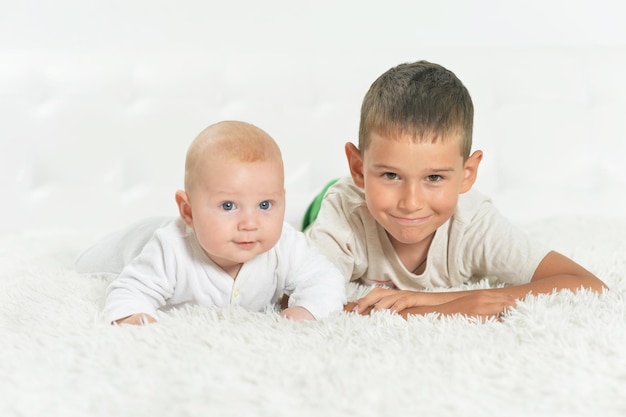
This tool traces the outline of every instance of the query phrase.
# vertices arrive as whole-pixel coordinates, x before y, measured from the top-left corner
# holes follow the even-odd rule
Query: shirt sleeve
[[[334,312],[341,311],[347,301],[346,296],[345,281],[337,268],[320,252],[316,248],[309,244],[303,234],[295,230],[292,226],[285,224],[282,236],[278,246],[279,273],[285,276],[285,286],[284,291],[289,297],[289,307],[300,306],[305,308],[318,320]]]
[[[98,273],[119,275],[125,266],[134,258],[138,255],[157,230],[172,222],[172,217],[155,217],[153,218],[143,219],[124,228],[111,233],[101,238],[81,253],[76,260],[75,266],[78,273]]]
[[[341,188],[344,184],[340,183],[330,189],[323,201],[317,219],[305,230],[305,235],[310,244],[315,247],[331,261],[339,270],[346,282],[360,279],[366,272],[368,265],[365,226],[361,220],[363,216],[358,211],[368,209],[364,206],[358,206],[346,198],[347,189]]]
[[[472,278],[488,278],[495,282],[510,285],[518,285],[530,282],[535,271],[541,261],[550,250],[539,242],[531,239],[529,235],[514,225],[507,219],[489,202],[484,204],[475,214],[465,229],[464,234],[459,240],[461,247],[456,253],[455,260],[464,270],[463,274]]]
[[[171,297],[174,291],[176,279],[175,257],[167,245],[167,239],[163,239],[158,231],[146,244],[139,254],[126,265],[119,275],[108,287],[104,309],[105,321],[110,322],[135,314],[144,313],[157,319],[156,309],[163,307]]]

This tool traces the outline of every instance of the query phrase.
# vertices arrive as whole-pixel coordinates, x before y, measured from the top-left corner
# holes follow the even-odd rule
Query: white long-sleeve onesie
[[[289,294],[289,307],[298,306],[305,307],[317,320],[341,309],[346,302],[345,281],[337,268],[319,252],[308,245],[304,235],[285,223],[278,243],[270,250],[243,264],[235,280],[214,263],[199,245],[192,230],[177,218],[172,220],[154,219],[142,222],[122,231],[108,236],[91,247],[80,256],[75,266],[80,273],[108,273],[119,274],[108,287],[104,311],[105,320],[109,322],[138,313],[146,313],[157,319],[156,312],[158,308],[186,303],[223,307],[236,304],[250,311],[261,311],[279,300],[282,294]]]

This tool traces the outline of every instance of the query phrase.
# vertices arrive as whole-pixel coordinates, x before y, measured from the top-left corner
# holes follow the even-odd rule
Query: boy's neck
[[[430,246],[434,237],[434,233],[428,237],[419,242],[410,244],[406,244],[398,241],[388,234],[391,244],[400,261],[408,271],[413,271],[413,273],[418,273],[419,269],[423,267],[427,258]]]

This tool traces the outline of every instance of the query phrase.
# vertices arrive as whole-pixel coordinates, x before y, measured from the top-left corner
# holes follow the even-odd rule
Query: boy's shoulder
[[[367,208],[364,190],[355,184],[351,176],[347,176],[340,179],[328,189],[324,198],[327,203],[334,207],[334,211],[345,221],[352,223],[356,222],[358,224],[365,222],[374,221]]]
[[[497,211],[490,197],[477,190],[472,188],[467,192],[459,195],[457,207],[453,216],[454,222],[458,222],[466,225],[471,223],[478,218],[481,218],[489,214],[493,214]]]
[[[474,188],[469,189],[471,190],[459,195],[458,206],[469,210],[473,209],[478,209],[486,205],[493,205],[491,197],[486,195]]]
[[[341,201],[346,206],[359,206],[365,203],[364,191],[360,187],[356,186],[351,176],[347,176],[338,179],[326,192],[325,198],[333,198]]]

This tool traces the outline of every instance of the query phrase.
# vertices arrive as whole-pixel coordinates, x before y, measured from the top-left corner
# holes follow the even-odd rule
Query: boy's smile
[[[460,137],[438,137],[417,142],[409,135],[389,139],[372,133],[371,141],[366,151],[355,156],[361,165],[362,177],[354,176],[356,184],[364,189],[367,206],[374,219],[384,227],[394,247],[399,255],[411,248],[420,249],[418,253],[425,253],[436,230],[454,214],[459,194],[467,191],[471,188],[482,153],[477,152],[471,156],[465,164],[461,152]]]

